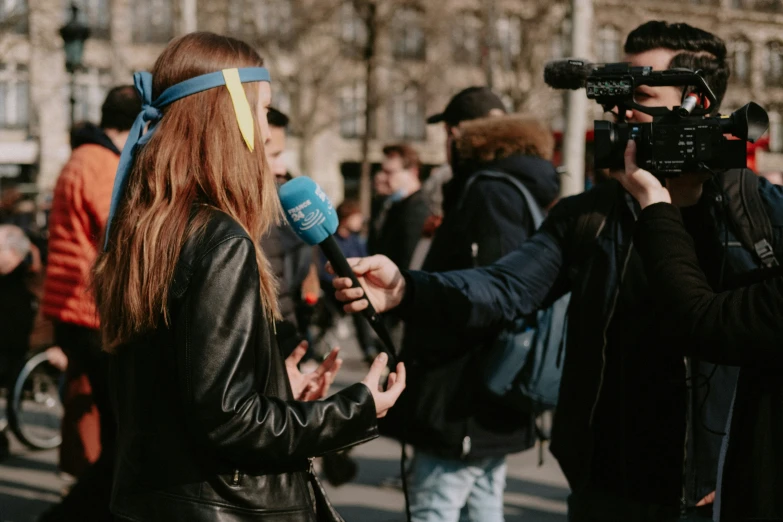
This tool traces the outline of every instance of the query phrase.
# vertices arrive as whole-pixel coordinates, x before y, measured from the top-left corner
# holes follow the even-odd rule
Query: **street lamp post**
[[[72,129],[75,122],[75,109],[76,99],[75,73],[82,68],[84,45],[90,33],[89,28],[83,24],[78,19],[79,10],[75,3],[71,5],[71,18],[60,30],[60,34],[64,42],[65,58],[66,69],[70,76],[70,125]]]

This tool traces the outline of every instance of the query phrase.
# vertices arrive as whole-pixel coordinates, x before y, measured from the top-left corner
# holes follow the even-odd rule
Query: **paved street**
[[[398,474],[400,450],[399,445],[387,439],[379,439],[355,449],[352,454],[359,464],[359,474],[353,482],[338,488],[327,487],[330,498],[348,522],[394,522],[403,520],[403,494],[398,490],[380,486],[383,480]],[[38,514],[51,503],[56,502],[65,483],[56,474],[57,451],[30,452],[12,440],[12,457],[0,463],[0,522],[33,522]],[[564,479],[553,457],[547,453],[544,466],[539,468],[537,464],[538,451],[532,450],[526,453],[509,458],[508,480],[505,501],[507,522],[565,522],[567,488]],[[360,362],[358,351],[350,342],[343,341],[345,364],[338,384],[343,385],[361,380],[365,366]]]

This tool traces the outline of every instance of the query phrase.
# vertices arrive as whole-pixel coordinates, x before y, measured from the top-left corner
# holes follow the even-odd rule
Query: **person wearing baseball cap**
[[[463,121],[471,120],[494,115],[501,115],[506,113],[505,106],[499,97],[486,86],[474,86],[462,90],[453,97],[442,112],[431,116],[427,118],[427,124],[433,124],[443,122],[449,127],[456,127]]]
[[[428,124],[444,123],[447,134],[446,147],[447,163],[432,170],[428,179],[422,183],[421,193],[426,199],[432,214],[430,221],[435,220],[435,223],[425,223],[426,236],[430,237],[439,223],[439,219],[443,214],[443,199],[442,186],[452,178],[451,163],[454,139],[460,134],[458,128],[461,122],[478,119],[489,116],[500,116],[506,113],[505,106],[499,97],[490,89],[484,86],[471,86],[454,95],[442,112],[430,116],[426,120]],[[414,257],[414,267],[423,261],[429,242],[425,241]]]

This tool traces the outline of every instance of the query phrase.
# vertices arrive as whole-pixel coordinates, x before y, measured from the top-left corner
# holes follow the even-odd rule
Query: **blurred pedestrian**
[[[387,182],[392,193],[384,202],[384,208],[375,225],[377,232],[375,240],[367,246],[371,254],[381,254],[387,256],[400,266],[407,267],[410,263],[413,252],[420,237],[423,223],[430,214],[429,207],[421,191],[420,170],[421,166],[418,154],[409,144],[402,143],[389,145],[383,148],[384,159],[382,165],[382,172],[387,176]]]
[[[85,122],[77,127],[71,137],[73,150],[56,183],[49,222],[49,252],[42,306],[44,316],[54,322],[55,343],[61,347],[69,359],[68,378],[70,382],[79,380],[86,374],[94,402],[100,417],[100,456],[83,474],[61,503],[47,510],[40,518],[41,522],[74,521],[112,521],[109,509],[116,433],[113,410],[108,392],[107,356],[102,350],[98,316],[90,288],[91,282],[90,271],[97,254],[108,217],[113,184],[120,154],[136,116],[141,108],[141,102],[133,86],[127,85],[111,89],[102,105],[100,126]],[[95,447],[84,448],[86,460],[94,459]],[[68,416],[69,422],[78,424],[78,420]],[[66,454],[64,460],[80,457]],[[65,429],[75,426],[71,423],[64,425]],[[82,440],[88,440],[90,434],[86,433]]]
[[[301,340],[306,339],[307,315],[302,313],[303,287],[318,287],[318,276],[313,261],[313,248],[302,241],[295,233],[286,220],[281,220],[278,224],[273,224],[261,239],[261,248],[268,259],[279,286],[278,295],[282,317],[276,328],[278,343],[285,358],[291,354]],[[279,186],[292,178],[287,169],[284,155],[287,141],[286,131],[289,121],[288,116],[271,106],[266,114],[270,132],[270,139],[265,149],[268,165]],[[309,346],[305,359],[312,357],[312,350]],[[311,307],[314,303],[306,305]]]

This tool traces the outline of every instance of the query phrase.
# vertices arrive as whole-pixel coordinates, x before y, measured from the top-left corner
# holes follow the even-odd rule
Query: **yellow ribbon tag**
[[[222,70],[226,85],[232,100],[235,114],[239,125],[240,131],[249,150],[254,152],[254,122],[251,109],[243,88],[237,68]]]

